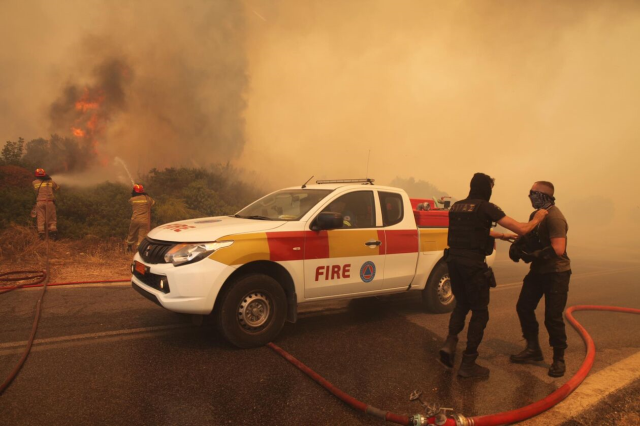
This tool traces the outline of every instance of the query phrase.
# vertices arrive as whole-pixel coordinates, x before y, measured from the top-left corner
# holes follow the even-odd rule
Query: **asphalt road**
[[[125,425],[381,425],[386,423],[348,408],[268,348],[240,350],[231,347],[219,337],[210,323],[195,327],[188,317],[168,312],[146,300],[127,285],[51,287],[46,295],[36,343],[20,375],[0,398],[0,425],[75,425],[80,424]],[[434,360],[445,335],[449,316],[428,314],[422,308],[419,293],[346,301],[316,303],[302,307],[298,323],[286,325],[276,343],[341,389],[360,400],[381,409],[409,415],[422,411],[419,403],[408,401],[411,391],[421,390],[423,400],[440,404],[470,417],[516,409],[546,396],[566,382],[578,370],[585,353],[581,338],[568,326],[567,376],[556,380],[546,375],[551,358],[545,327],[540,327],[546,360],[536,365],[510,365],[507,356],[523,348],[515,307],[526,265],[512,263],[501,253],[495,265],[498,287],[492,291],[489,321],[478,362],[491,369],[491,377],[484,381],[459,379]],[[637,278],[640,267],[636,254],[609,252],[613,260],[605,261],[593,251],[585,250],[573,254],[573,273],[568,304],[598,304],[640,308],[640,289]],[[574,314],[596,341],[597,353],[591,376],[622,361],[640,352],[640,315],[599,312],[579,312]],[[4,380],[21,355],[32,324],[38,290],[21,290],[0,296],[0,380]]]

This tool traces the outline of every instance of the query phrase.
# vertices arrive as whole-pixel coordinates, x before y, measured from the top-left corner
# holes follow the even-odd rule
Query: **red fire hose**
[[[71,282],[48,283],[48,243],[47,246],[47,260],[46,269],[41,271],[28,270],[7,272],[0,274],[0,283],[26,281],[17,285],[6,287],[0,287],[0,295],[17,289],[35,287],[44,287],[36,306],[36,313],[33,324],[31,333],[24,352],[21,358],[5,380],[0,386],[0,395],[6,390],[15,378],[26,361],[34,340],[39,322],[44,295],[48,286],[55,286],[79,284],[111,283],[120,282],[128,282],[130,279],[122,280],[79,281]]]
[[[42,274],[42,280],[32,283],[27,283],[9,287],[0,287],[0,294],[4,293],[20,288],[27,288],[40,287],[44,284],[41,283],[44,278],[44,271],[14,271],[16,272],[5,273],[7,274],[11,274],[39,272]],[[64,282],[50,283],[47,284],[48,287],[55,286],[73,285],[82,284],[116,283],[126,282],[130,282],[132,280],[129,278],[128,279],[112,280],[105,280],[83,281]],[[4,274],[0,274],[0,282],[6,281],[2,278]],[[17,279],[5,279],[8,281],[17,281]],[[23,279],[32,279],[32,277],[20,278]]]
[[[581,367],[571,379],[558,389],[546,397],[530,405],[511,411],[483,416],[465,417],[459,414],[447,419],[445,425],[450,426],[484,426],[509,424],[521,421],[535,416],[551,408],[563,400],[581,384],[592,368],[595,356],[595,346],[591,337],[572,315],[573,311],[586,310],[596,310],[640,314],[640,309],[607,306],[585,305],[577,305],[568,308],[565,312],[566,318],[581,336],[587,349],[587,353]],[[273,343],[267,345],[334,395],[356,410],[361,411],[400,425],[413,425],[411,417],[384,411],[368,405],[354,398],[337,388],[294,357]],[[435,424],[435,417],[428,417],[428,424]]]

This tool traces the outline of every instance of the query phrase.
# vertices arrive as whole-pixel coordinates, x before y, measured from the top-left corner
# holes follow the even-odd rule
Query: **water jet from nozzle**
[[[122,159],[118,157],[115,157],[114,160],[114,164],[118,163],[121,164],[130,180],[132,186],[136,184],[135,183],[126,165]]]

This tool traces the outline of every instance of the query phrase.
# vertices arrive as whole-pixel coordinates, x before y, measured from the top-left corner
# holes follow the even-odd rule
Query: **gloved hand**
[[[555,250],[554,250],[552,246],[548,246],[542,249],[538,250],[537,250],[531,253],[531,256],[536,259],[545,259],[543,260],[549,259],[555,256],[556,256]]]
[[[521,251],[520,247],[515,244],[512,244],[509,250],[509,256],[511,260],[517,263],[521,258]]]
[[[531,263],[536,257],[531,253],[526,252],[521,250],[520,256],[524,263]]]

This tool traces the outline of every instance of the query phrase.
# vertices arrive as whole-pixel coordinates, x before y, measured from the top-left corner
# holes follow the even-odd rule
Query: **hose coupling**
[[[468,417],[466,417],[463,415],[458,413],[454,413],[450,416],[455,422],[456,426],[474,426],[474,422],[472,418]]]
[[[409,421],[410,426],[424,426],[428,425],[428,417],[425,416],[421,414],[415,414],[414,416],[410,417]]]

